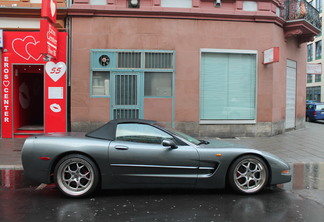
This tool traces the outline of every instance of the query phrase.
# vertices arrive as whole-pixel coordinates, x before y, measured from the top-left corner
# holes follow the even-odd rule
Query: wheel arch
[[[56,157],[51,166],[50,171],[50,180],[52,184],[54,181],[54,171],[56,166],[61,159],[69,155],[71,155],[76,154],[85,156],[91,160],[93,161],[93,162],[96,166],[99,172],[99,183],[97,184],[101,184],[102,178],[101,168],[99,166],[97,162],[92,156],[87,153],[78,151],[68,151],[70,152],[66,152],[62,153]]]
[[[226,172],[225,183],[226,187],[228,186],[229,182],[229,172],[231,167],[237,159],[238,159],[244,156],[255,156],[263,160],[267,167],[268,179],[266,186],[269,186],[271,184],[271,180],[272,176],[271,167],[268,161],[265,157],[260,154],[251,152],[247,153],[244,153],[239,155],[230,162],[229,167],[228,167]]]

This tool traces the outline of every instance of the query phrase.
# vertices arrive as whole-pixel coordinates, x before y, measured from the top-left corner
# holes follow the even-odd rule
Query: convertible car
[[[229,187],[238,192],[248,194],[257,193],[267,186],[289,182],[291,178],[289,165],[272,154],[217,140],[210,141],[198,140],[173,129],[165,127],[154,121],[144,120],[112,120],[98,129],[86,134],[64,135],[57,134],[28,137],[23,145],[22,160],[25,175],[38,182],[48,184],[55,183],[58,189],[64,194],[71,197],[82,197],[90,195],[99,187],[103,189],[152,188],[189,188],[212,189]]]

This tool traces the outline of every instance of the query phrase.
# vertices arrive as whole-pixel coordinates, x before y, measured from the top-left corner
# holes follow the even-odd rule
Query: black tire
[[[54,173],[54,181],[59,190],[65,195],[71,197],[84,197],[89,195],[93,193],[96,189],[98,185],[99,181],[99,172],[95,164],[92,160],[85,156],[78,154],[72,154],[62,158],[58,163],[55,168]]]
[[[310,119],[310,117],[308,116],[306,116],[306,122],[311,122]]]
[[[258,192],[262,190],[267,184],[269,177],[269,173],[268,168],[264,161],[260,158],[256,156],[252,155],[246,155],[239,158],[233,162],[229,170],[228,179],[229,179],[229,183],[232,189],[237,192],[247,194],[253,194]]]

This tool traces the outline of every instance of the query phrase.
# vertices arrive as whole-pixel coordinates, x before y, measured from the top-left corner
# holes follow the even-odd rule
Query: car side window
[[[306,108],[306,109],[310,110],[308,109],[313,109],[314,106],[310,104],[311,105],[307,105]]]
[[[172,136],[152,126],[144,124],[138,124],[127,123],[123,124],[119,124],[117,125],[116,134],[116,140],[121,141],[128,141],[141,143],[160,144],[161,144],[164,139],[173,139]]]

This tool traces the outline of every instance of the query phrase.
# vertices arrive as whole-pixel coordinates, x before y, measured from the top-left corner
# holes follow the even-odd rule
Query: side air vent
[[[102,66],[106,66],[110,63],[110,59],[108,55],[101,55],[99,58],[99,62]]]

